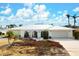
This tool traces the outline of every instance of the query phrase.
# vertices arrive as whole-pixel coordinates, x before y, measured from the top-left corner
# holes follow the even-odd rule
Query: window
[[[25,30],[24,38],[28,38],[29,37],[29,33],[26,31]]]
[[[33,33],[33,37],[36,38],[37,38],[37,32],[35,30]]]

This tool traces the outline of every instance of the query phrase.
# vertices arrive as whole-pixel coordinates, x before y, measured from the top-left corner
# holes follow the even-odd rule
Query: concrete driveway
[[[71,39],[53,39],[56,41],[60,42],[61,46],[62,44],[63,46],[68,52],[71,56],[79,56],[79,40]]]

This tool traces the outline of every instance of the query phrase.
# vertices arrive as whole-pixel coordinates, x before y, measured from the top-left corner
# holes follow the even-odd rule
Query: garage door
[[[58,30],[52,32],[52,37],[55,38],[68,38],[69,36],[68,35],[69,31],[56,31]]]

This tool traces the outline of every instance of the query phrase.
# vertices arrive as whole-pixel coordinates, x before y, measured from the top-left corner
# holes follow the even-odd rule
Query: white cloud
[[[59,11],[56,13],[61,14],[62,14],[62,11]]]
[[[47,12],[43,12],[39,14],[39,18],[48,18],[49,14],[49,12],[45,11]]]
[[[65,18],[68,13],[68,11],[66,10],[64,10],[63,14],[63,18],[64,16]]]
[[[10,25],[12,23],[18,24],[23,23],[23,24],[26,23],[27,24],[32,23],[33,24],[37,23],[41,23],[45,22],[46,24],[46,20],[47,21],[50,14],[51,13],[47,10],[45,5],[37,5],[32,8],[37,8],[35,9],[29,8],[23,7],[25,8],[18,9],[15,15],[11,14],[12,10],[8,7],[9,8],[5,8],[7,9],[3,11],[5,12],[1,11],[1,13],[8,14],[10,14],[9,18],[8,16],[7,19]],[[38,12],[39,10],[39,14]],[[35,13],[35,11],[36,11],[36,12]],[[28,22],[29,22],[29,23],[28,23]]]
[[[56,14],[53,14],[52,17],[56,17]]]
[[[46,10],[46,6],[44,5],[35,5],[34,10],[38,13],[42,12]]]
[[[1,23],[4,19],[4,17],[0,16],[0,21]]]
[[[33,14],[33,17],[31,18],[36,19],[39,17],[36,13],[34,16]]]
[[[79,12],[79,7],[75,7],[77,8],[73,9],[74,12]]]
[[[78,27],[79,23],[79,16],[76,20],[76,24]]]
[[[6,15],[11,14],[12,10],[13,9],[9,8],[9,4],[5,5],[7,6],[2,6],[0,7],[6,10],[1,11],[0,14],[5,14]]]
[[[19,17],[30,18],[33,14],[33,13],[32,9],[27,8],[29,9],[23,8],[18,10],[17,11],[16,16]]]
[[[16,16],[22,16],[20,15],[24,14],[25,8],[21,9],[18,9],[16,13]]]
[[[18,9],[16,14],[15,15],[11,14],[11,16],[7,17],[8,20],[11,25],[13,23],[18,24],[22,24],[26,23],[31,20],[32,19],[30,19],[33,14],[33,13],[32,9],[27,8],[29,9],[23,8],[22,9]]]
[[[36,5],[35,4],[34,9],[36,12],[33,17],[33,18],[43,20],[47,20],[48,16],[49,18],[50,12],[48,11],[47,10],[45,5]]]
[[[54,25],[59,26],[63,26],[67,25],[67,21],[66,14],[68,12],[64,12],[63,14],[58,16],[55,18],[54,19],[53,21],[52,21]]]
[[[35,20],[40,20],[38,19],[43,20],[47,20],[47,18],[48,18],[50,13],[48,11],[44,11],[46,12],[38,13],[34,14],[32,18]]]
[[[8,20],[12,20],[10,21],[15,20],[15,17],[12,13],[11,16],[8,17]]]
[[[5,15],[10,14],[11,14],[12,11],[11,8],[6,8],[6,9],[0,12],[2,14],[7,14]]]
[[[49,11],[46,11],[46,9],[45,5],[37,5],[33,8],[36,8],[33,10],[32,8],[25,8],[25,7],[21,9],[17,10],[16,17],[21,17],[25,19],[36,20],[40,20],[38,19],[43,20],[47,19],[50,13]],[[35,12],[34,11],[34,10],[37,11],[37,13]],[[38,10],[39,10],[40,13],[38,13]]]
[[[60,15],[55,18],[54,19],[53,21],[54,25],[61,26],[67,25],[67,21],[66,14],[69,12],[66,10],[64,10],[62,14],[60,11],[57,12],[61,13],[61,15]]]
[[[55,18],[56,20],[60,18],[58,17]]]

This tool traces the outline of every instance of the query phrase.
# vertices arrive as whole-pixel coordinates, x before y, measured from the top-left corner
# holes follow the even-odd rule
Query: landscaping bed
[[[45,40],[40,41],[32,40],[25,40],[21,42],[14,42],[9,49],[8,45],[4,46],[0,48],[0,55],[5,56],[69,56],[69,54],[63,46],[59,44],[61,43],[53,41]]]
[[[73,35],[76,40],[79,40],[79,29],[73,31]]]

